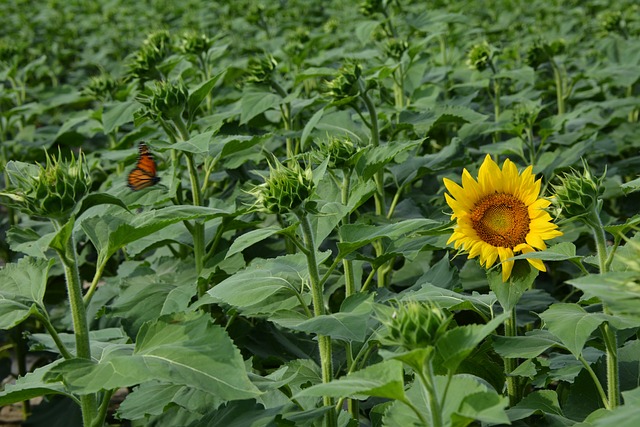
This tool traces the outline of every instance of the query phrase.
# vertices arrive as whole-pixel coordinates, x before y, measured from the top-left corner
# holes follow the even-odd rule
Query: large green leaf
[[[176,385],[183,385],[216,395],[225,400],[250,399],[259,396],[259,390],[249,381],[241,355],[224,330],[220,327],[211,323],[209,315],[193,313],[189,315],[176,315],[163,317],[158,320],[146,323],[139,331],[134,348],[124,345],[115,345],[104,352],[101,360],[96,363],[88,360],[76,359],[64,361],[54,368],[47,379],[63,379],[69,389],[79,394],[87,394],[134,385],[151,381],[161,381]]]
[[[226,71],[222,71],[208,80],[203,82],[195,89],[189,94],[188,103],[188,115],[191,121],[193,118],[193,116],[199,106],[206,97],[211,91],[217,82],[220,78]]]
[[[603,315],[596,313],[588,313],[581,307],[576,304],[561,303],[552,305],[544,312],[539,315],[544,322],[548,330],[561,340],[564,345],[575,357],[579,357],[585,344],[595,329],[607,319]]]
[[[477,324],[461,326],[449,330],[438,340],[436,345],[438,354],[443,360],[443,366],[454,372],[463,360],[470,355],[477,345],[490,334],[508,318],[508,312],[501,315],[497,316],[488,323],[483,325]]]
[[[490,288],[494,293],[505,311],[511,311],[517,304],[522,296],[532,285],[538,275],[539,271],[531,266],[528,262],[519,261],[514,264],[511,276],[506,283],[502,281],[502,272],[495,270],[488,271],[487,276]]]
[[[49,271],[54,264],[54,260],[47,260],[39,258],[24,257],[17,262],[5,265],[0,271],[0,298],[32,302],[42,305]]]
[[[50,382],[45,380],[44,376],[62,362],[62,358],[52,363],[36,369],[22,377],[19,377],[14,383],[6,385],[0,393],[0,405],[8,405],[13,403],[20,402],[36,397],[52,394],[58,394],[69,395],[61,381]]]
[[[125,102],[121,102],[114,105],[109,105],[102,114],[102,120],[105,134],[108,134],[122,125],[133,121],[134,117],[134,113],[143,106],[137,101],[127,101]]]
[[[424,218],[410,219],[395,223],[378,226],[374,225],[360,224],[348,224],[340,227],[339,232],[342,241],[338,243],[341,258],[345,257],[350,253],[358,249],[379,239],[384,238],[396,239],[402,235],[411,234],[427,229],[442,226],[440,222]]]
[[[326,315],[316,316],[310,319],[306,319],[298,317],[274,317],[270,319],[280,325],[295,330],[315,334],[324,335],[349,342],[365,342],[370,317],[373,310],[373,294],[357,294],[345,299],[339,312]]]
[[[356,170],[359,176],[364,180],[368,180],[377,172],[383,168],[397,156],[407,151],[412,150],[420,145],[422,141],[406,141],[402,142],[393,142],[375,147],[370,146],[359,153],[359,159],[356,164]]]
[[[329,383],[318,384],[300,391],[294,398],[306,396],[313,396],[352,397],[362,399],[370,396],[402,400],[404,397],[404,387],[402,363],[396,360],[386,360],[350,374]]]
[[[507,410],[510,421],[515,421],[526,418],[534,414],[546,415],[551,414],[563,417],[563,413],[558,400],[558,397],[555,391],[551,390],[537,390],[527,396],[515,406]]]
[[[507,337],[503,336],[495,336],[493,339],[493,346],[497,353],[503,357],[508,358],[524,358],[529,359],[539,355],[551,347],[558,346],[564,347],[556,336],[545,330],[533,330],[522,336]]]
[[[606,304],[608,310],[612,313],[618,316],[623,316],[632,320],[640,321],[640,285],[638,282],[638,273],[634,272],[608,272],[604,274],[592,274],[575,279],[571,279],[566,282],[583,291],[586,298],[597,297]]]
[[[207,292],[216,301],[225,303],[235,307],[243,309],[263,304],[266,299],[273,296],[279,296],[284,299],[302,292],[301,285],[308,282],[308,275],[306,257],[302,254],[296,254],[279,257],[274,259],[258,259],[245,269],[236,273],[215,286]],[[322,262],[329,254],[318,254],[318,263]]]
[[[270,92],[260,92],[255,91],[251,92],[247,92],[243,93],[240,104],[241,106],[241,113],[240,124],[245,124],[258,115],[266,111],[277,107],[284,102],[284,99],[278,95]]]
[[[83,229],[98,251],[98,264],[102,264],[117,251],[133,241],[149,235],[170,225],[181,221],[193,219],[210,219],[229,214],[219,209],[203,207],[181,206],[171,206],[145,212],[135,215],[129,213],[115,214],[105,214],[101,216],[93,216],[85,219],[80,223]]]

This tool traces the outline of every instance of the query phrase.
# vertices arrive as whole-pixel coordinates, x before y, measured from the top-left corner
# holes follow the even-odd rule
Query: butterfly
[[[136,166],[129,174],[127,180],[127,184],[130,189],[135,191],[143,189],[156,184],[161,180],[156,174],[156,164],[153,156],[145,143],[141,142],[139,145],[139,157]]]

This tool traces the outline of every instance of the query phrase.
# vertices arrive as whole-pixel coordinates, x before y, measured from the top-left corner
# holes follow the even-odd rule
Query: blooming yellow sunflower
[[[445,194],[446,202],[453,209],[452,219],[457,219],[457,224],[452,235],[447,243],[453,242],[456,249],[462,246],[471,259],[479,255],[480,264],[489,269],[499,258],[502,263],[502,278],[505,283],[510,276],[515,261],[506,261],[517,253],[526,253],[546,249],[545,240],[563,235],[551,221],[552,217],[543,209],[550,205],[550,201],[539,198],[541,179],[536,180],[532,172],[532,166],[527,167],[520,175],[514,163],[506,159],[501,170],[488,154],[479,170],[477,182],[465,168],[462,175],[462,187],[446,177],[443,183],[450,194]],[[535,259],[527,259],[531,265],[541,271],[547,271],[542,261]]]

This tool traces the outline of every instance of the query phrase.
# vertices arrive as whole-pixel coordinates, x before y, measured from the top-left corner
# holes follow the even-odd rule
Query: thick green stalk
[[[429,404],[431,416],[431,421],[430,425],[433,427],[439,427],[443,426],[442,413],[442,409],[438,398],[433,371],[431,357],[428,357],[422,370],[417,371],[425,392]]]
[[[616,332],[611,327],[609,323],[605,322],[600,327],[604,340],[606,351],[607,377],[607,393],[610,409],[616,408],[620,402],[619,373],[617,342]],[[599,263],[600,273],[603,274],[607,272],[608,266],[606,242],[604,229],[596,205],[585,219],[585,221],[592,229],[596,245]],[[607,308],[603,303],[603,311],[607,314]]]
[[[378,120],[375,106],[365,90],[364,84],[361,84],[361,96],[370,115],[371,135],[371,142],[374,147],[376,147],[380,145]],[[384,197],[384,173],[382,169],[374,174],[374,179],[376,184],[377,190],[374,195],[377,215],[383,215],[386,209]]]
[[[345,294],[347,297],[352,295],[356,292],[353,266],[351,260],[344,259],[343,264],[345,276]],[[345,169],[342,182],[341,197],[341,201],[343,205],[347,206],[349,197],[351,176],[351,169]],[[342,225],[350,223],[349,213],[342,219]]]
[[[306,248],[305,253],[309,272],[314,316],[320,316],[325,314],[325,310],[322,285],[320,280],[316,255],[316,249],[314,236],[309,218],[306,213],[301,213],[297,215],[300,221],[302,231]],[[321,365],[322,379],[323,383],[327,383],[331,381],[333,377],[332,368],[332,345],[330,336],[318,335],[318,341]],[[327,427],[336,427],[336,412],[333,410],[328,410],[325,420]],[[323,396],[323,402],[324,406],[333,406],[333,401],[331,397],[327,396]]]
[[[199,220],[195,220],[192,229],[194,256],[196,272],[199,276],[203,268],[203,263],[205,255],[204,230],[204,223]],[[201,188],[199,182],[198,172],[192,154],[190,153],[185,153],[193,198],[193,206],[202,206],[202,201]],[[190,137],[189,132],[186,125],[182,119],[178,117],[174,119],[174,123],[182,140],[187,141]],[[198,288],[198,296],[201,297],[206,293],[206,284],[202,283]]]
[[[517,378],[510,375],[517,368],[517,359],[513,358],[505,358],[504,362],[506,378],[507,390],[510,406],[512,407],[517,404],[520,399]],[[511,309],[509,318],[507,318],[504,324],[505,337],[514,337],[517,335],[515,307]]]
[[[70,236],[65,245],[64,251],[60,250],[58,254],[63,265],[65,275],[76,344],[76,357],[84,359],[91,359],[91,354],[89,334],[89,330],[83,298],[82,290],[77,261],[77,256],[75,248],[75,240],[73,236]],[[94,394],[80,396],[81,407],[82,411],[83,426],[90,427],[96,415],[96,402]],[[62,228],[63,224],[55,223],[57,229]]]

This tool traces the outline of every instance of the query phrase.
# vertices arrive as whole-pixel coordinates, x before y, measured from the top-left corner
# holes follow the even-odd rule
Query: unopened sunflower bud
[[[202,33],[194,31],[188,31],[183,33],[180,40],[180,50],[184,53],[188,54],[201,55],[206,54],[213,44],[212,40],[206,35]]]
[[[494,52],[491,46],[485,41],[483,43],[477,44],[472,47],[468,54],[467,60],[467,64],[470,68],[475,69],[479,71],[483,71],[492,65],[492,57]]]
[[[29,164],[21,162],[9,161],[6,166],[6,172],[12,187],[9,191],[0,193],[1,195],[9,198],[9,204],[27,214],[61,220],[68,218],[78,202],[89,192],[91,184],[91,178],[85,162],[84,154],[80,153],[77,158],[72,154],[70,159],[63,161],[60,151],[57,158],[46,154],[46,166]]]
[[[317,141],[318,149],[317,156],[323,160],[329,157],[328,167],[332,168],[343,169],[351,167],[353,165],[354,155],[358,151],[349,137],[337,137],[333,136],[323,140]]]
[[[389,55],[388,56],[397,60],[398,60],[402,57],[403,53],[407,50],[409,46],[406,40],[394,38],[392,38],[387,41],[385,48],[385,52]]]
[[[254,188],[251,192],[256,198],[258,205],[268,212],[273,213],[284,213],[300,209],[304,209],[306,203],[313,192],[315,186],[313,181],[312,170],[308,167],[304,169],[297,163],[293,163],[293,166],[285,166],[275,159],[275,167],[270,164],[270,174],[264,183]]]
[[[248,62],[247,70],[249,74],[246,81],[256,83],[269,83],[278,64],[277,60],[272,55],[266,55],[265,57],[259,58],[250,58]]]
[[[365,16],[371,16],[377,13],[383,13],[384,9],[383,0],[364,0],[360,2],[359,7],[360,12]]]
[[[395,308],[391,315],[387,315],[382,317],[381,321],[386,327],[386,331],[381,338],[381,342],[386,345],[395,345],[401,347],[407,351],[434,346],[447,328],[451,318],[440,306],[434,303],[429,303],[414,301],[410,301],[399,305]]]
[[[607,11],[600,16],[600,25],[603,30],[607,33],[617,33],[621,35],[626,36],[626,23],[622,16],[622,13],[619,11]]]
[[[603,194],[604,190],[602,183],[604,176],[596,179],[592,174],[587,163],[583,159],[583,165],[584,171],[581,173],[575,170],[567,174],[560,178],[560,185],[553,185],[556,195],[555,202],[560,209],[563,216],[567,218],[580,218],[587,217],[595,212],[599,212],[600,206],[599,198]]]
[[[157,68],[168,53],[170,44],[170,36],[168,31],[158,31],[149,35],[140,48],[134,55],[129,65],[129,74],[133,77],[137,78],[142,81],[155,79],[161,76]]]
[[[188,101],[188,92],[185,86],[180,82],[175,84],[167,81],[157,82],[151,96],[138,98],[147,108],[147,114],[155,119],[170,120],[181,120]]]
[[[361,93],[360,92],[361,88],[360,81],[362,70],[359,64],[355,63],[349,63],[342,66],[337,77],[327,84],[328,95],[332,97],[334,105],[343,105],[348,104],[355,100]]]
[[[96,100],[106,100],[112,98],[118,87],[116,80],[111,76],[107,74],[102,74],[102,75],[91,77],[87,85],[82,90],[83,94],[91,97]]]

